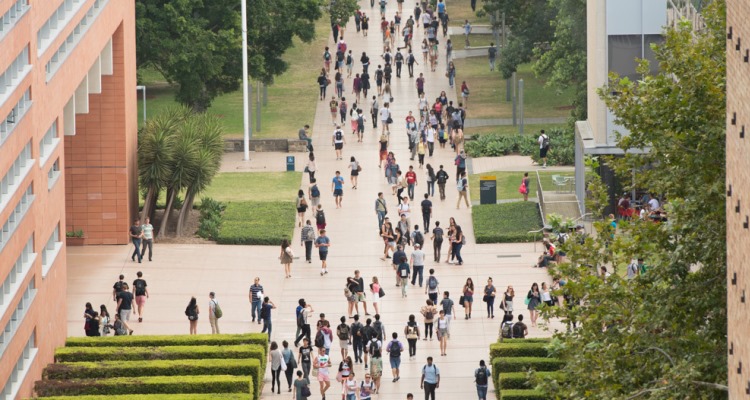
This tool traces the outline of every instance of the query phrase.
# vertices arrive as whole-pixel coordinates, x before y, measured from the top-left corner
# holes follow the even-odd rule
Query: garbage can
[[[497,196],[496,192],[496,188],[497,184],[495,176],[480,176],[480,204],[496,204]]]
[[[286,159],[286,171],[295,171],[295,156],[287,156]]]

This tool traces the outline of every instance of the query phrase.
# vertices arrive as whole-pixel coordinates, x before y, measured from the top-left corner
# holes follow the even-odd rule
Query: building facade
[[[728,359],[729,399],[750,399],[750,327],[750,263],[748,259],[750,236],[750,159],[748,158],[750,131],[746,135],[745,131],[750,128],[750,92],[746,89],[750,83],[750,21],[747,17],[750,13],[750,3],[744,0],[727,0],[727,51],[726,56],[727,78],[726,82],[727,108],[726,159],[727,201],[726,205],[727,225],[727,275]]]
[[[68,317],[82,320],[82,315],[66,316],[66,260],[65,239],[67,231],[82,230],[89,244],[126,244],[129,221],[137,215],[135,32],[134,0],[0,0],[0,227],[0,391],[0,399],[28,398],[44,366],[53,361],[54,349],[64,344]]]

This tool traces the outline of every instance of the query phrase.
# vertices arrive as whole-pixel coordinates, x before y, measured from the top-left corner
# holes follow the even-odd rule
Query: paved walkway
[[[465,121],[465,127],[481,127],[488,126],[513,125],[513,118],[487,118],[483,119],[475,118],[470,118]],[[544,118],[525,118],[524,121],[525,125],[546,124],[561,124],[567,122],[567,117],[548,117]],[[520,122],[519,118],[516,123]]]
[[[520,171],[532,173],[537,170],[552,171],[558,171],[572,174],[575,169],[571,166],[549,166],[544,170],[539,164],[534,164],[531,156],[511,155],[508,156],[472,158],[470,164],[470,173],[477,174],[493,171]]]

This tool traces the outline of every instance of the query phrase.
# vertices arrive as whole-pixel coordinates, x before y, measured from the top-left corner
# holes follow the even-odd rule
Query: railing
[[[527,234],[534,234],[534,242],[533,240],[534,246],[534,252],[536,252],[537,236],[535,236],[539,233],[543,232],[545,228],[543,226],[542,228],[538,230],[532,231],[527,232]]]
[[[546,225],[546,208],[545,206],[543,190],[539,173],[538,169],[536,172],[537,186],[537,194],[538,204],[540,211],[542,219],[543,226]]]

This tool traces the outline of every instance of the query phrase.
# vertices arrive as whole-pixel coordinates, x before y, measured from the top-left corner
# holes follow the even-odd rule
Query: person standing
[[[85,306],[84,316],[85,320],[84,328],[86,336],[92,337],[95,336],[101,336],[100,331],[101,318],[97,312],[93,308],[92,304],[88,301]]]
[[[493,42],[491,43],[488,49],[488,55],[490,71],[494,71],[495,69],[495,65],[497,53],[497,49]]]
[[[189,302],[188,306],[186,307],[185,314],[188,317],[190,334],[193,335],[197,334],[197,325],[200,311],[197,302],[196,298],[193,296]]]
[[[322,276],[328,273],[327,268],[327,257],[330,245],[330,239],[326,235],[326,230],[321,228],[320,232],[320,236],[315,240],[315,245],[319,252],[319,257],[322,263],[320,275]]]
[[[451,240],[451,261],[455,256],[458,265],[463,265],[463,260],[460,252],[465,241],[465,237],[460,226],[456,225],[454,228],[454,233]],[[452,261],[448,262],[452,264]]]
[[[443,230],[440,226],[440,222],[436,220],[435,224],[435,228],[433,229],[431,238],[433,242],[434,261],[439,263],[441,254],[441,248],[443,240],[443,236],[444,234]]]
[[[488,380],[489,375],[490,377],[490,372],[486,365],[484,360],[480,360],[479,364],[479,368],[475,370],[474,375],[476,387],[477,388],[478,400],[487,400]]]
[[[305,247],[305,258],[308,264],[311,263],[311,256],[313,244],[316,238],[315,233],[315,229],[312,225],[310,220],[307,220],[305,225],[302,229],[300,238],[301,242],[301,245]]]
[[[153,234],[154,229],[150,222],[150,218],[146,217],[145,222],[141,227],[142,233],[142,248],[140,256],[140,259],[143,259],[147,248],[148,248],[148,260],[152,261]]]
[[[487,284],[484,288],[484,295],[483,299],[487,304],[487,318],[494,318],[494,303],[496,296],[496,288],[494,287],[492,278],[490,277],[487,282]]]
[[[445,186],[449,178],[449,176],[444,169],[443,165],[439,165],[439,170],[436,174],[436,180],[438,185],[440,197],[441,200],[445,200],[446,196],[445,195]]]
[[[528,201],[529,189],[530,180],[528,176],[528,172],[525,172],[523,177],[522,180],[522,192],[524,200],[524,201]]]
[[[280,376],[282,371],[282,367],[283,359],[281,351],[278,347],[278,345],[274,340],[270,345],[270,350],[268,354],[268,364],[270,367],[272,375],[272,388],[271,392],[278,390],[277,394],[280,394]]]
[[[133,223],[129,230],[129,234],[133,244],[134,250],[131,256],[132,261],[135,261],[135,257],[138,257],[138,263],[141,263],[142,259],[141,250],[141,245],[143,234],[141,226],[140,221],[136,219]]]
[[[272,309],[276,308],[275,303],[271,302],[268,296],[263,297],[263,303],[261,307],[260,315],[263,320],[263,327],[261,333],[268,332],[268,339],[271,340],[272,326],[272,317],[271,319]]]
[[[300,299],[298,304],[301,308],[297,317],[297,324],[300,328],[300,335],[294,340],[294,345],[296,348],[301,340],[306,339],[307,344],[309,345],[312,339],[311,336],[311,330],[309,322],[309,318],[313,311],[313,309],[311,305],[307,303],[304,299]],[[309,370],[305,375],[309,374]]]
[[[366,296],[364,290],[365,286],[364,285],[364,281],[359,270],[355,270],[354,279],[357,283],[354,293],[356,296],[356,304],[357,314],[359,314],[359,303],[362,303],[364,312],[366,316],[371,315],[367,311],[366,300]]]
[[[221,315],[221,311],[217,301],[215,297],[215,292],[209,292],[209,320],[212,332],[212,334],[220,334],[220,329],[218,324],[218,320]],[[217,314],[217,308],[220,311]]]
[[[392,370],[393,378],[393,382],[397,382],[400,378],[400,373],[401,353],[404,348],[402,343],[397,339],[398,335],[395,331],[392,334],[392,339],[386,347],[386,351],[389,353],[389,357],[390,365]]]
[[[431,356],[427,358],[427,364],[422,368],[422,372],[420,386],[425,392],[425,400],[432,399],[430,400],[435,400],[435,390],[439,388],[440,378],[440,371],[433,362],[433,358]]]
[[[527,295],[528,304],[527,308],[530,314],[531,326],[536,328],[536,322],[540,312],[536,309],[541,303],[541,295],[538,284],[535,281],[532,286]]]
[[[143,274],[140,270],[137,273],[137,279],[133,283],[133,294],[135,298],[137,308],[137,312],[139,316],[138,322],[142,322],[143,318],[143,312],[145,305],[146,300],[149,296],[146,280],[142,279]]]
[[[414,314],[411,314],[407,323],[404,329],[404,333],[408,343],[409,355],[409,359],[416,357],[416,344],[420,337],[420,333],[416,318]]]
[[[249,293],[249,299],[251,303],[252,322],[255,322],[257,317],[258,324],[261,324],[261,319],[260,314],[263,296],[264,291],[262,285],[260,285],[260,278],[255,276],[254,280],[254,284],[250,286]]]
[[[424,264],[426,256],[419,243],[415,243],[414,247],[414,251],[412,252],[410,262],[411,260],[412,274],[411,283],[413,287],[418,279],[419,285],[421,289],[423,282],[423,278]]]
[[[288,239],[282,239],[281,245],[281,249],[279,259],[282,265],[284,265],[285,271],[285,278],[291,278],[291,263],[292,265],[294,255],[291,248]]]
[[[537,140],[540,150],[539,154],[539,158],[544,162],[542,168],[546,168],[547,164],[547,156],[550,146],[550,140],[548,136],[543,129],[540,131],[540,135]]]
[[[387,214],[387,206],[382,192],[379,192],[377,198],[375,202],[375,210],[378,220],[378,226],[379,224],[378,232],[381,233],[384,220]]]
[[[336,171],[335,176],[332,180],[331,189],[335,200],[336,208],[341,208],[342,204],[344,179],[341,175],[340,171]]]
[[[400,263],[397,270],[397,274],[400,279],[400,283],[402,295],[402,299],[403,298],[407,297],[406,291],[408,286],[410,274],[411,274],[410,267],[405,256],[402,256]]]
[[[459,180],[457,184],[458,193],[457,208],[458,210],[460,207],[461,199],[463,198],[467,208],[470,208],[471,206],[468,199],[468,186],[469,188],[468,180],[466,177],[466,172],[462,172]]]

